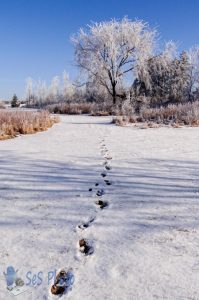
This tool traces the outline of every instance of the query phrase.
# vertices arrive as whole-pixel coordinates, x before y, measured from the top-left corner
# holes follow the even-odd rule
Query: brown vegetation
[[[40,131],[44,131],[51,127],[53,124],[59,122],[59,118],[50,116],[49,112],[45,111],[18,111],[0,110],[0,140],[2,140],[12,138],[18,135],[19,134],[30,134],[35,133]]]
[[[77,102],[73,103],[60,103],[48,105],[45,107],[50,113],[63,114],[76,115],[85,114],[89,114],[93,116],[108,116],[114,114],[115,114],[115,112],[112,106],[112,105],[104,103],[105,102],[100,103],[82,102]]]
[[[60,103],[48,105],[45,107],[50,113],[63,114],[78,114],[76,115],[85,114],[89,114],[92,112],[93,104],[91,103],[85,102],[82,102],[78,103]]]
[[[0,101],[0,109],[5,109],[5,107],[4,103]]]
[[[158,123],[162,123],[167,125],[171,124],[172,125],[176,124],[181,125],[199,126],[199,102],[197,101],[193,103],[180,104],[176,105],[170,105],[166,107],[143,109],[141,110],[140,117],[141,121],[152,121]]]
[[[152,108],[142,108],[139,115],[133,114],[135,115],[128,116],[122,115],[124,116],[118,116],[113,118],[113,123],[120,125],[124,125],[128,123],[132,123],[147,122],[147,127],[153,128],[156,127],[155,124],[161,124],[170,125],[177,128],[184,125],[193,126],[199,126],[199,101],[192,103],[190,102],[185,104],[171,105],[166,106],[168,107]]]

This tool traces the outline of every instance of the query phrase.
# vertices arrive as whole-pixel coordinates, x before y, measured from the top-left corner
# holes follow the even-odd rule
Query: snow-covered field
[[[38,300],[57,299],[49,294],[48,278],[55,269],[72,268],[75,280],[71,290],[61,299],[85,300],[106,300],[199,299],[199,128],[184,128],[178,129],[168,128],[148,129],[144,130],[132,127],[120,127],[110,124],[110,117],[64,116],[61,122],[46,132],[25,136],[21,136],[15,139],[0,142],[0,199],[1,203],[0,222],[1,245],[0,250],[0,299]],[[26,283],[36,274],[42,281],[41,285],[29,288],[25,293],[14,297],[7,289],[3,273],[9,266],[13,266]],[[86,237],[92,244],[95,253],[89,256],[85,256],[79,252],[78,240]],[[107,148],[112,159],[109,163],[112,168],[104,178],[100,175],[104,170],[104,154]],[[102,210],[96,206],[96,191],[104,189],[104,194],[101,198],[110,205]],[[86,229],[82,230],[77,226],[95,218]],[[104,179],[111,180],[112,185],[106,185]]]

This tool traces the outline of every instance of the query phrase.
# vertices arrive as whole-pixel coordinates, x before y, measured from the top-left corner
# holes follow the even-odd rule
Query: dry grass
[[[5,105],[1,100],[0,103],[0,109],[5,109]]]
[[[93,110],[91,114],[93,116],[109,116],[112,114],[108,111],[102,110],[103,111],[98,110],[100,111],[95,111]]]
[[[117,116],[113,117],[112,123],[113,123],[120,126],[124,126],[129,123],[137,123],[137,121],[138,117],[134,115],[130,116],[120,115],[122,116]]]
[[[160,124],[163,123],[163,124],[175,126],[176,128],[182,125],[199,126],[199,102],[197,101],[198,102],[175,105],[170,105],[166,107],[154,108],[146,108],[142,110],[141,109],[140,117],[141,121],[150,121],[155,122]]]
[[[107,116],[115,114],[116,112],[114,111],[112,106],[105,103],[97,103],[81,102],[77,102],[75,103],[62,103],[54,104],[46,106],[46,109],[51,113],[61,114],[78,115],[85,114],[89,114],[93,116]]]
[[[80,103],[61,103],[49,105],[45,108],[51,113],[62,114],[76,115],[85,114],[91,114],[94,104],[90,103],[82,102]]]
[[[91,115],[94,116],[107,116],[112,115],[114,114],[113,109],[113,108],[110,104],[104,103],[95,103],[95,104],[92,109]]]
[[[49,112],[45,111],[18,111],[0,110],[0,140],[2,140],[12,138],[18,135],[19,134],[30,134],[35,133],[40,131],[44,131],[51,127],[53,124],[59,122],[59,118],[50,116]]]
[[[158,123],[159,124],[171,125],[175,128],[179,128],[184,125],[191,126],[199,126],[199,101],[192,103],[181,104],[175,105],[170,105],[166,107],[154,108],[145,108],[141,109],[140,114],[136,115],[134,114],[130,116],[117,116],[113,118],[113,122],[117,125],[123,126],[129,123],[146,123],[146,128],[156,128]]]

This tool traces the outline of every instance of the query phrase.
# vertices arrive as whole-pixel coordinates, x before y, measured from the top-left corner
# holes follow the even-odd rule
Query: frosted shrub
[[[199,124],[199,101],[192,103],[181,104],[175,105],[170,105],[166,107],[156,108],[146,108],[141,110],[140,115],[140,120],[144,122],[147,121],[152,121],[158,123],[170,124],[174,124],[178,123],[183,125],[187,125],[198,126]]]
[[[147,122],[148,126],[146,127],[157,127],[156,124],[162,124],[171,125],[177,127],[180,125],[199,126],[199,101],[192,103],[190,102],[185,104],[171,105],[166,107],[154,108],[146,108],[146,107],[141,109],[139,115],[133,114],[130,116],[118,116],[113,118],[113,123],[119,125],[123,125],[127,123]]]
[[[131,103],[130,104],[130,100],[126,100],[125,102],[124,100],[121,110],[121,114],[126,116],[130,116],[134,114],[134,109]]]

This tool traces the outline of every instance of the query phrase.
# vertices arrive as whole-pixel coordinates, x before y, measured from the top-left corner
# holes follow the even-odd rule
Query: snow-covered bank
[[[6,283],[3,277],[3,271],[11,264],[18,270],[22,278],[27,281],[25,274],[30,271],[28,278],[43,271],[43,283],[38,287],[29,289],[26,293],[19,295],[16,299],[51,299],[47,282],[48,272],[65,267],[72,267],[75,279],[72,289],[63,299],[112,299],[147,299],[199,299],[199,261],[198,257],[199,239],[198,217],[199,209],[199,191],[198,168],[199,132],[198,128],[169,129],[165,128],[143,130],[126,127],[118,127],[110,124],[110,118],[102,118],[83,116],[64,116],[60,124],[56,124],[49,131],[0,142],[0,158],[1,214],[0,225],[1,243],[0,252],[1,262],[0,299],[14,299],[6,289]],[[106,147],[113,158],[110,162],[112,168],[106,177],[113,183],[109,187],[105,184],[101,174],[104,169],[103,147]],[[79,254],[78,240],[85,237],[93,242],[94,253],[86,258]],[[103,197],[110,205],[102,211],[95,205],[97,189],[105,189]],[[95,219],[88,228],[82,231],[76,228],[80,223],[88,221],[95,216]]]

